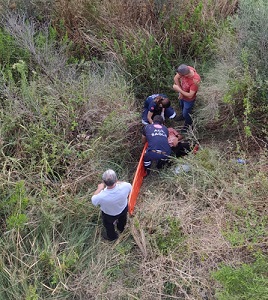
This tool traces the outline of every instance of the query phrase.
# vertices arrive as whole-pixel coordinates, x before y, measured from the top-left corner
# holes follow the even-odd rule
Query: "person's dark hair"
[[[190,73],[190,70],[188,66],[184,64],[181,64],[176,70],[176,72],[182,75],[186,75]]]
[[[156,124],[163,124],[163,120],[164,121],[161,115],[155,115],[153,118],[153,123]]]
[[[105,184],[105,185],[109,187],[114,185],[117,181],[117,176],[115,172],[113,170],[109,169],[103,173],[102,178],[102,179]]]
[[[162,102],[161,100],[162,106],[164,108],[166,108],[170,107],[171,104],[169,99],[167,98],[162,98]]]

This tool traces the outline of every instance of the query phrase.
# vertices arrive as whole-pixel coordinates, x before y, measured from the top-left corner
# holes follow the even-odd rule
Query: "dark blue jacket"
[[[146,125],[143,129],[143,135],[147,137],[146,138],[148,143],[148,151],[155,150],[159,150],[163,152],[167,155],[171,155],[171,150],[170,146],[168,142],[168,130],[166,126],[158,124],[148,124],[150,125]]]

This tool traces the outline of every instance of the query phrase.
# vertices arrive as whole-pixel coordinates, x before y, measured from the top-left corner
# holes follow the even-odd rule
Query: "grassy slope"
[[[32,61],[18,64],[13,71],[13,80],[1,86],[1,186],[0,295],[1,299],[202,299],[214,299],[220,282],[229,288],[229,295],[222,299],[230,299],[235,295],[241,299],[250,299],[245,289],[233,291],[221,278],[233,278],[250,288],[260,300],[265,295],[258,284],[263,277],[262,286],[267,287],[266,271],[255,267],[239,275],[227,272],[213,277],[211,272],[220,268],[222,263],[237,268],[245,263],[250,266],[256,259],[256,253],[267,254],[267,151],[258,148],[258,157],[242,151],[239,142],[228,140],[221,149],[214,138],[208,139],[204,132],[196,132],[190,137],[199,139],[201,148],[197,155],[190,155],[182,161],[191,166],[191,172],[183,174],[173,174],[174,165],[145,179],[133,217],[129,221],[127,229],[116,243],[111,244],[101,240],[101,220],[99,210],[91,205],[90,197],[100,179],[101,172],[109,167],[114,168],[122,179],[131,181],[141,148],[139,111],[136,106],[129,82],[122,76],[120,71],[109,63],[66,66],[67,59],[59,47],[57,52],[46,40],[42,47],[26,49],[31,52]],[[246,158],[247,164],[241,165],[234,160],[238,157]],[[37,73],[33,76],[27,73],[28,68]],[[34,43],[24,44],[25,49]],[[183,162],[174,160],[175,165]]]

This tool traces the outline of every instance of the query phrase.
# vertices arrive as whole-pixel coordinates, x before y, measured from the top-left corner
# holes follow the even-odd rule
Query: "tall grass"
[[[18,41],[23,37],[28,40],[20,43],[20,47],[27,52],[36,64],[30,65],[29,61],[21,60],[13,64],[16,79],[11,71],[9,77],[2,76],[4,97],[1,101],[1,220],[1,282],[0,297],[4,299],[40,299],[73,297],[77,292],[75,285],[88,264],[88,259],[98,255],[100,217],[99,210],[92,207],[89,202],[90,196],[100,178],[100,174],[107,168],[114,168],[121,178],[128,179],[136,155],[136,149],[140,149],[140,145],[132,145],[133,136],[136,139],[137,121],[131,87],[112,63],[86,63],[78,65],[68,64],[62,48],[57,49],[53,39],[46,35],[41,48],[43,52],[39,52],[40,37],[32,32],[34,26],[18,19],[20,29],[28,31],[33,34],[19,36]],[[53,68],[51,63],[43,64],[38,58],[45,54],[46,49],[61,53],[53,57],[53,62],[59,58],[60,68]],[[7,29],[17,39],[17,29],[18,23],[6,22]],[[89,290],[88,294],[94,295],[94,290]]]
[[[205,115],[210,115],[208,126],[213,127],[220,126],[233,132],[235,128],[242,140],[242,144],[247,148],[251,149],[253,142],[258,148],[267,145],[267,122],[266,118],[267,110],[267,83],[264,79],[267,72],[267,62],[264,53],[266,52],[267,26],[266,18],[264,17],[267,6],[266,2],[261,1],[240,1],[237,15],[231,20],[230,27],[218,41],[218,61],[215,65],[205,76],[205,82],[200,94],[204,99],[206,105],[200,114],[200,118],[204,119]]]
[[[3,28],[2,41],[12,41],[10,50],[16,47],[18,56],[10,56],[2,50],[8,63],[2,69],[0,109],[1,118],[0,139],[0,214],[1,218],[0,257],[0,299],[181,299],[215,299],[226,290],[233,295],[232,285],[237,278],[246,278],[254,267],[254,279],[265,283],[266,275],[258,265],[256,254],[265,255],[267,246],[267,149],[260,150],[258,156],[251,156],[241,148],[239,143],[224,140],[222,149],[217,143],[202,144],[196,155],[189,154],[185,159],[172,159],[172,165],[161,171],[152,171],[152,175],[144,180],[133,218],[129,218],[126,230],[114,244],[101,240],[101,217],[99,209],[91,206],[90,199],[106,167],[116,169],[120,179],[131,181],[141,150],[139,116],[133,92],[138,88],[127,75],[125,61],[135,76],[145,67],[150,70],[141,73],[141,83],[155,91],[155,86],[150,84],[150,80],[164,88],[174,61],[168,58],[178,58],[179,47],[169,47],[173,43],[167,34],[162,39],[160,33],[173,16],[180,26],[189,26],[187,15],[173,15],[175,2],[164,1],[128,2],[122,7],[118,1],[61,1],[44,11],[52,15],[53,9],[60,14],[45,26],[38,22],[38,16],[47,8],[43,0],[40,6],[28,1],[15,1],[21,9],[26,6],[25,14],[8,13],[2,20]],[[227,6],[225,1],[218,1],[214,12],[208,4],[194,1],[186,4],[188,14],[195,13],[196,21],[192,37],[202,50],[206,44],[199,43],[201,37],[196,33],[207,17],[211,18],[207,30],[213,29],[212,20],[231,14],[235,8],[236,0]],[[215,85],[207,92],[216,93],[217,101],[226,95],[220,89],[229,87],[228,82],[219,80],[229,77],[230,59],[239,67],[239,59],[234,55],[227,55],[224,50],[220,61]],[[85,52],[81,45],[87,43],[89,56],[101,57],[105,51],[105,60],[80,60],[74,55],[70,38],[81,46],[80,58]],[[189,164],[191,171],[175,174],[175,165]],[[246,159],[246,164],[238,164],[237,157]],[[190,29],[184,28],[181,38],[186,37]],[[260,295],[262,287],[255,285],[258,289],[254,295]],[[230,42],[229,50],[236,50],[235,44]],[[228,272],[231,265],[237,272]],[[248,69],[244,68],[242,73],[247,76]],[[219,115],[219,127],[224,125]],[[229,286],[223,280],[227,275]],[[34,20],[28,17],[33,11]],[[163,65],[165,70],[157,74]],[[210,114],[211,120],[217,115]],[[220,290],[219,282],[224,285]]]
[[[56,7],[58,19],[54,23],[60,30],[60,19],[62,20],[70,38],[80,44],[83,49],[88,48],[82,55],[88,57],[88,55],[97,57],[116,58],[119,64],[123,66],[128,75],[130,80],[134,82],[134,91],[139,98],[143,98],[152,93],[165,91],[170,94],[171,86],[170,80],[173,76],[175,67],[183,61],[188,62],[207,59],[211,57],[215,50],[214,38],[220,34],[220,29],[224,24],[225,17],[235,11],[237,0],[231,1],[226,6],[226,1],[214,1],[210,2],[198,1],[125,1],[123,5],[116,0],[110,1],[80,1],[78,5],[72,1],[61,0]]]
[[[266,197],[267,182],[263,180],[265,173],[261,168],[267,156],[257,163],[253,161],[243,167],[232,160],[229,154],[219,156],[217,152],[204,149],[194,157],[189,156],[186,162],[192,166],[192,173],[176,175],[168,170],[164,177],[156,175],[150,180],[145,181],[135,214],[135,218],[130,221],[131,226],[115,245],[108,245],[99,241],[98,232],[86,237],[90,240],[95,237],[91,247],[85,246],[86,251],[79,257],[68,254],[68,258],[62,258],[58,249],[57,255],[52,253],[51,270],[51,282],[43,292],[44,297],[50,293],[55,298],[59,295],[70,295],[65,297],[77,297],[81,299],[106,297],[150,299],[154,297],[165,297],[199,299],[203,297],[214,298],[214,287],[208,272],[214,269],[220,261],[234,265],[238,265],[245,260],[252,260],[254,251],[265,249],[265,238],[267,222],[261,215],[261,209]],[[79,221],[71,220],[72,230],[65,225],[69,218],[62,225],[57,217],[57,229],[62,241],[72,245],[72,235],[68,233],[68,240],[63,239],[66,233],[72,232],[76,242],[78,235],[84,244],[83,233],[87,231],[79,226],[81,233],[73,224]],[[67,211],[71,209],[74,217],[80,216],[79,222],[91,215],[89,211],[74,211],[74,203],[70,202]],[[67,259],[76,260],[76,268],[69,270],[64,264]],[[53,243],[50,247],[57,249],[59,242],[53,238]],[[65,267],[70,273],[67,280],[64,276]],[[62,285],[54,286],[58,279]],[[59,211],[54,212],[59,218]],[[53,265],[54,257],[58,259]],[[81,209],[86,209],[82,204]],[[235,182],[234,186],[229,182]]]

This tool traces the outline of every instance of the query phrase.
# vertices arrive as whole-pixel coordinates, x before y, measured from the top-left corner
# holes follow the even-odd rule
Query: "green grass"
[[[116,0],[91,3],[83,15],[80,10],[82,4],[70,1],[59,11],[63,1],[58,6],[60,24],[39,34],[34,34],[30,21],[17,20],[20,24],[2,23],[7,30],[0,33],[0,54],[6,64],[1,64],[0,127],[0,299],[143,299],[225,299],[239,297],[243,299],[263,299],[267,289],[267,262],[265,257],[267,234],[267,149],[261,146],[261,139],[255,139],[256,154],[251,152],[254,133],[244,136],[238,127],[232,127],[232,134],[225,137],[221,133],[199,129],[198,114],[202,109],[202,96],[195,115],[196,129],[188,138],[200,142],[200,150],[182,159],[173,159],[172,165],[145,178],[138,199],[133,218],[129,218],[126,230],[114,244],[101,239],[102,223],[100,210],[92,205],[90,199],[105,169],[114,168],[121,180],[131,181],[142,149],[141,139],[140,106],[143,100],[136,96],[163,89],[173,97],[173,92],[169,90],[173,77],[173,65],[186,57],[204,70],[211,71],[210,75],[204,77],[210,114],[203,113],[204,124],[215,115],[220,122],[222,116],[226,119],[218,126],[231,126],[229,120],[234,117],[239,125],[239,115],[227,113],[220,115],[216,108],[224,106],[223,97],[228,87],[230,97],[251,83],[246,56],[242,65],[242,79],[228,84],[228,71],[237,58],[232,51],[221,55],[217,71],[208,69],[206,47],[214,47],[211,34],[218,23],[212,21],[220,10],[224,16],[228,15],[219,1],[208,4],[198,1],[187,2],[187,11],[192,17],[180,10],[171,9],[183,2],[175,2],[169,7],[164,3],[149,2],[144,9],[137,5],[123,8]],[[86,44],[91,59],[81,59],[81,52],[76,56],[66,44],[73,37],[77,25]],[[251,99],[247,93],[241,113],[249,121]],[[192,171],[174,174],[175,165],[182,163],[188,164]],[[96,26],[94,16],[98,16],[98,31],[94,33],[94,27],[82,26],[82,20]],[[28,10],[36,17],[43,7],[34,7],[30,3]],[[247,163],[242,165],[235,162],[238,157],[246,158]],[[75,12],[76,17],[71,32],[69,27]],[[64,36],[62,43],[57,40],[58,34]],[[217,88],[209,86],[211,81],[216,82]],[[189,40],[180,48],[181,43],[188,36]],[[100,6],[107,4],[106,10],[99,10]],[[208,10],[209,5],[215,7],[215,11]],[[140,19],[134,22],[136,12]],[[204,61],[197,61],[200,54]],[[83,34],[83,28],[91,29]],[[225,31],[233,35],[231,28]],[[122,17],[117,25],[119,13]],[[217,97],[219,106],[214,105]]]
[[[221,266],[219,270],[214,272],[212,276],[223,286],[223,289],[218,291],[216,294],[216,298],[221,300],[230,299],[243,299],[247,300],[252,299],[258,299],[262,300],[267,298],[268,286],[268,282],[267,269],[268,263],[267,258],[263,255],[259,254],[256,255],[256,259],[253,263],[247,264],[245,263],[240,266],[235,267],[227,266]]]

